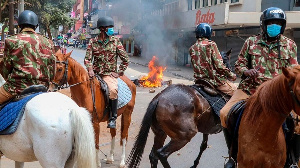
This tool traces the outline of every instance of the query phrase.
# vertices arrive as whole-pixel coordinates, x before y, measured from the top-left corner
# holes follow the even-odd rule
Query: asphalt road
[[[155,93],[149,93],[149,88],[137,87],[137,91],[136,104],[133,113],[132,117],[132,121],[129,132],[129,137],[126,149],[126,158],[130,152],[134,142],[134,140],[139,130],[140,124],[149,103],[153,97],[167,86],[163,86],[163,87],[155,89]],[[222,156],[227,156],[227,152],[224,137],[222,132],[218,134],[210,135],[208,141],[209,148],[203,154],[198,167],[207,168],[222,168],[225,160]],[[168,159],[169,162],[172,168],[186,168],[192,166],[195,158],[196,158],[200,149],[200,145],[202,141],[202,134],[198,133],[186,146],[177,152],[173,153]],[[147,67],[132,63],[130,63],[129,68],[126,70],[125,75],[132,79],[136,79],[148,73],[148,69]],[[101,128],[102,128],[100,136],[100,148],[105,154],[109,154],[110,148],[110,134],[108,129],[106,129],[106,123],[101,123]],[[150,129],[150,131],[142,160],[140,166],[142,168],[147,168],[151,167],[149,161],[148,156],[151,150],[153,143],[153,134]],[[101,156],[102,162],[102,167],[107,168],[117,168],[120,162],[121,152],[121,148],[117,142],[115,153],[115,160],[114,164],[109,165],[105,163],[104,159],[106,159],[104,155]],[[173,84],[179,83],[188,84],[192,84],[192,81],[184,78],[173,75],[170,71],[165,73],[164,74],[164,80],[170,80],[171,78]],[[72,57],[78,61],[79,63],[83,64],[83,59],[85,54],[85,50],[73,49]],[[2,158],[2,166],[5,168],[14,168],[14,162],[6,158]],[[25,168],[42,168],[37,161],[32,163],[25,163]],[[118,142],[120,139],[120,129],[118,129],[116,138]],[[117,121],[117,128],[120,128],[120,118]],[[163,167],[160,163],[158,167]],[[73,48],[69,48],[68,51],[69,51]],[[180,67],[176,70],[179,71]],[[168,143],[169,139],[165,142]]]

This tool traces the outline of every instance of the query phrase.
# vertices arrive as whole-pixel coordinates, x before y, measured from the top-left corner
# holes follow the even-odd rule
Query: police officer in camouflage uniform
[[[211,26],[206,23],[202,23],[197,26],[195,31],[197,40],[195,44],[190,47],[189,51],[194,71],[194,76],[195,80],[200,79],[204,79],[209,82],[218,90],[231,96],[232,96],[236,88],[235,84],[232,81],[236,80],[236,75],[233,73],[224,65],[222,57],[217,47],[216,43],[210,40],[212,31]]]
[[[33,12],[28,10],[24,10],[20,15],[18,19],[18,25],[22,31],[18,34],[10,37],[5,40],[4,56],[0,66],[0,72],[3,77],[6,81],[3,86],[0,87],[0,104],[5,102],[21,93],[23,90],[32,85],[37,85],[42,84],[49,88],[50,81],[52,81],[54,77],[55,67],[54,69],[55,63],[54,46],[52,42],[46,38],[36,33],[35,30],[38,26],[38,19],[37,15]]]
[[[90,77],[93,77],[95,73],[103,78],[103,80],[107,83],[109,91],[109,99],[110,99],[109,103],[111,111],[110,117],[107,128],[116,128],[117,109],[118,99],[117,101],[118,88],[117,77],[124,75],[124,72],[127,68],[129,63],[129,59],[127,54],[122,44],[118,38],[113,35],[114,33],[113,26],[114,28],[114,20],[110,17],[106,16],[104,17],[100,17],[97,22],[97,26],[100,30],[100,34],[95,38],[91,39],[87,47],[86,55],[84,61],[85,65],[87,68]],[[122,61],[119,66],[119,70],[117,70],[117,60],[118,56]]]
[[[273,78],[282,73],[281,68],[296,65],[298,64],[297,59],[297,47],[294,41],[282,35],[286,26],[286,15],[282,9],[274,7],[270,7],[263,11],[260,20],[260,25],[263,33],[260,35],[249,37],[245,42],[238,57],[238,59],[235,64],[235,70],[237,74],[241,76],[242,79],[237,90],[220,112],[221,123],[224,128],[223,131],[228,148],[230,148],[232,141],[225,122],[228,112],[233,105],[241,100],[248,99],[262,83]],[[224,165],[227,168],[235,167],[234,162],[236,159],[236,151],[232,151],[234,158],[230,158],[228,162]]]

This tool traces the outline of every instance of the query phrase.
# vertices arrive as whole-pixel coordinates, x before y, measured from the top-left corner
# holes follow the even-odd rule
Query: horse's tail
[[[129,168],[134,168],[139,166],[146,143],[149,131],[152,124],[153,114],[154,114],[158,103],[158,99],[156,98],[154,98],[150,103],[145,114],[142,122],[140,128],[139,134],[137,135],[135,143],[126,162]]]
[[[71,113],[71,121],[73,130],[74,140],[74,144],[75,158],[77,162],[77,167],[80,168],[96,168],[96,156],[95,143],[94,130],[92,125],[90,116],[87,110],[83,108],[78,108],[80,109],[73,109]]]

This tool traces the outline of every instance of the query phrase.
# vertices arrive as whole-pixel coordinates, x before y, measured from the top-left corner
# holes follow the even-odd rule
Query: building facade
[[[250,36],[260,33],[260,27],[259,22],[262,11],[267,8],[273,6],[281,8],[286,12],[287,18],[287,24],[285,32],[285,35],[294,40],[298,46],[300,45],[300,23],[298,18],[300,18],[300,0],[294,0],[296,1],[288,0],[283,1],[281,0],[165,0],[162,8],[154,9],[151,13],[152,16],[163,17],[164,27],[161,29],[165,29],[173,34],[175,41],[176,56],[172,57],[178,65],[190,65],[190,57],[188,51],[189,48],[196,40],[194,32],[196,26],[200,23],[205,22],[211,25],[214,31],[212,39],[216,42],[221,52],[232,48],[233,50],[231,62],[233,64],[236,60],[244,41]],[[298,57],[299,59],[300,46],[298,48]]]

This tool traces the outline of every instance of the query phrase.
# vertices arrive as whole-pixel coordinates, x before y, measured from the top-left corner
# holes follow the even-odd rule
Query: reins
[[[81,84],[90,80],[91,80],[91,79],[83,81],[70,85],[69,85],[67,81],[68,77],[68,59],[65,61],[56,61],[56,63],[61,63],[65,65],[65,71],[63,77],[59,82],[60,83],[51,82],[58,88],[53,91],[55,91],[62,90],[60,89],[65,89]]]

